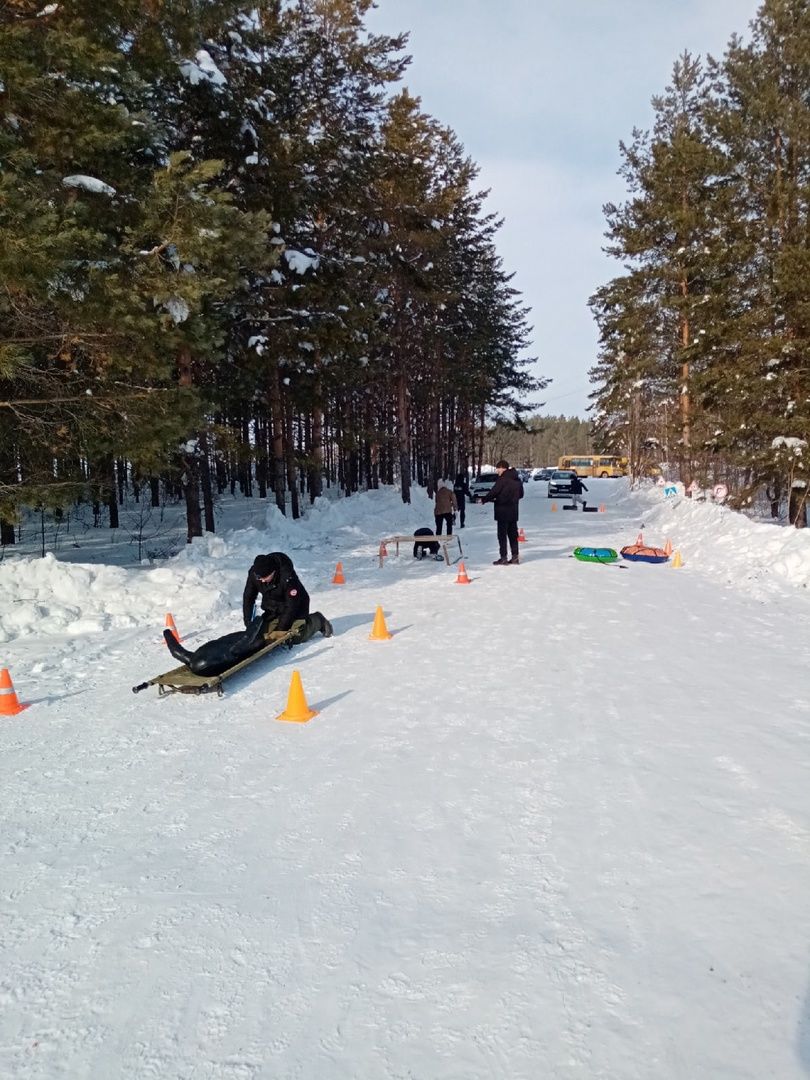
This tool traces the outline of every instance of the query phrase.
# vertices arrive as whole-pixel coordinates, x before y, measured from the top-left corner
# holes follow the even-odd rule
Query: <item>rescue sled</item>
[[[612,563],[618,559],[618,554],[614,549],[607,547],[587,547],[581,546],[574,549],[573,555],[577,560],[585,562]]]
[[[290,631],[285,637],[269,643],[258,651],[217,675],[195,675],[185,664],[133,687],[132,692],[136,693],[156,685],[160,697],[178,693],[197,695],[216,692],[220,697],[224,694],[223,683],[227,679],[269,653],[282,646],[292,649],[294,634]]]

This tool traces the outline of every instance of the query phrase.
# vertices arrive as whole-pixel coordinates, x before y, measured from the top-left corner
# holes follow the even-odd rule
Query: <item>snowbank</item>
[[[389,488],[341,499],[318,498],[298,522],[285,517],[273,503],[267,506],[265,529],[250,528],[227,532],[223,536],[206,534],[160,567],[127,569],[103,564],[64,563],[52,555],[11,559],[0,564],[0,643],[28,635],[80,635],[137,626],[162,626],[166,611],[183,612],[183,619],[214,620],[232,616],[238,626],[246,572],[257,553],[274,550],[302,553],[334,546],[339,556],[362,547],[371,555],[383,534],[432,525],[432,503],[422,491],[415,490],[411,506],[404,506],[397,490]]]
[[[671,537],[673,549],[679,549],[685,562],[692,568],[748,589],[754,582],[765,590],[787,586],[810,588],[810,529],[802,530],[754,521],[724,506],[680,497],[664,499],[658,487],[648,487],[639,492],[628,492],[627,498],[635,501],[643,515],[645,529],[654,544]]]

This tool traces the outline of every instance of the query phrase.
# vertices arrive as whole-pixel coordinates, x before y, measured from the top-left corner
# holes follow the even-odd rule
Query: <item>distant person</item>
[[[518,531],[519,501],[524,497],[523,485],[515,469],[510,467],[506,460],[502,459],[495,465],[498,477],[489,493],[483,497],[482,502],[494,502],[494,516],[497,523],[497,533],[500,555],[499,559],[494,561],[494,565],[519,565]],[[511,552],[511,558],[507,558],[507,541]]]
[[[465,513],[466,499],[471,498],[468,475],[466,471],[460,471],[455,478],[453,489],[458,509],[459,521],[459,527],[463,529],[465,526]]]
[[[583,484],[579,476],[575,474],[572,478],[571,483],[571,504],[575,507],[581,503],[583,512],[588,504],[581,496],[583,491],[588,491],[587,486]]]
[[[436,535],[442,535],[442,524],[446,523],[447,536],[452,535],[453,517],[457,509],[457,504],[452,483],[445,479],[439,479],[435,499],[434,517],[436,524]]]
[[[219,675],[274,641],[279,641],[292,631],[291,644],[303,643],[319,631],[327,638],[333,634],[332,624],[319,612],[309,614],[310,598],[300,581],[288,556],[280,551],[256,557],[249,573],[243,594],[243,616],[246,630],[226,635],[208,642],[193,651],[184,649],[170,629],[163,633],[172,656],[188,666],[197,675]],[[254,601],[261,595],[261,612],[253,617]]]
[[[440,553],[440,544],[434,540],[430,542],[415,542],[413,546],[413,558],[422,559],[429,553],[438,561],[442,561],[442,557]],[[432,536],[434,535],[429,528],[421,528],[414,531],[414,536]]]

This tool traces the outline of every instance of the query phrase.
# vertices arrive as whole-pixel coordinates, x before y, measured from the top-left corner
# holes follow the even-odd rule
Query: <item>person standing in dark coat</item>
[[[523,497],[523,485],[514,468],[510,468],[508,462],[502,459],[496,465],[498,479],[481,502],[494,502],[494,516],[497,523],[497,529],[500,557],[494,561],[494,565],[519,564],[518,532],[519,502]],[[507,540],[511,551],[511,558],[507,559]]]
[[[469,488],[468,474],[464,471],[457,474],[454,481],[454,492],[457,504],[459,517],[459,528],[465,528],[465,503],[467,498],[471,498],[471,494]]]

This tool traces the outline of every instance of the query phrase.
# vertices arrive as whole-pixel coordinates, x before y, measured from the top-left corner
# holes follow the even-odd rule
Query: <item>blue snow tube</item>
[[[632,544],[621,549],[621,554],[624,559],[630,561],[651,563],[656,564],[668,562],[669,557],[663,549],[650,547],[646,545]]]

